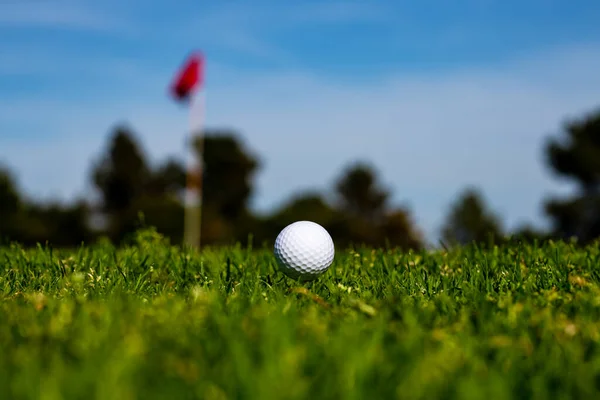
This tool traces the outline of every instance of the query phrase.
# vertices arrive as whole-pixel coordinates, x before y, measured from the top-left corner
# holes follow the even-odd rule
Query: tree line
[[[204,163],[203,172],[202,245],[227,245],[239,242],[271,245],[279,231],[295,220],[308,219],[320,223],[335,237],[336,245],[342,247],[353,245],[390,246],[406,249],[419,249],[425,246],[424,238],[412,218],[409,207],[391,205],[391,191],[383,186],[374,166],[366,161],[349,162],[328,193],[312,192],[297,193],[282,206],[267,215],[258,215],[250,210],[249,203],[254,191],[254,179],[261,166],[260,160],[249,153],[235,131],[209,130],[191,144],[195,152],[202,150]],[[80,199],[68,205],[32,201],[17,190],[17,183],[8,167],[0,168],[0,236],[4,243],[17,242],[27,246],[46,243],[61,247],[72,247],[104,238],[118,244],[128,242],[139,228],[152,227],[176,245],[183,242],[183,192],[186,181],[185,166],[176,158],[169,158],[157,165],[151,165],[133,131],[125,126],[119,126],[111,133],[106,151],[94,165],[89,178],[99,195],[98,202]],[[493,244],[508,240],[561,239],[577,238],[580,243],[588,243],[600,235],[600,110],[563,124],[560,134],[550,137],[544,145],[545,163],[556,175],[577,183],[577,190],[570,197],[543,199],[542,206],[551,223],[551,229],[542,232],[527,226],[510,233],[503,228],[502,222],[486,203],[483,194],[475,187],[464,188],[449,210],[441,232],[443,246],[466,244],[473,242]]]

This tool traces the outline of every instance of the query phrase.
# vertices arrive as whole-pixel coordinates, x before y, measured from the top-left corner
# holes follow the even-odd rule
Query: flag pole
[[[201,230],[201,221],[203,166],[203,141],[204,99],[202,91],[197,89],[203,87],[204,73],[204,58],[202,53],[196,51],[190,55],[184,66],[180,69],[170,89],[175,99],[181,102],[189,102],[189,130],[187,134],[188,141],[187,146],[186,184],[184,198],[184,225],[183,240],[184,244],[196,248],[200,248]],[[194,142],[196,134],[199,140]],[[198,117],[197,122],[194,117]]]
[[[189,149],[187,171],[184,225],[184,240],[185,244],[194,248],[199,248],[201,243],[202,194],[203,168],[203,149],[204,145],[203,132],[204,110],[204,101],[203,92],[197,94],[197,102],[192,99],[192,103],[190,107],[189,126]],[[197,122],[195,119],[196,115],[198,118]]]

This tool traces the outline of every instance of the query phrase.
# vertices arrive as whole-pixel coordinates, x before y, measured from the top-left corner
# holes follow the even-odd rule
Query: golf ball
[[[332,239],[328,232],[319,224],[309,221],[297,221],[284,228],[279,234],[276,239],[274,247],[274,253],[279,267],[281,271],[291,278],[299,280],[311,280],[322,274],[329,268],[333,261],[334,255],[334,244]]]

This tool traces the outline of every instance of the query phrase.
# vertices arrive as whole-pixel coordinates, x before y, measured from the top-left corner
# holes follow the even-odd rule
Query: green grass
[[[194,253],[168,246],[152,235],[146,235],[134,246],[118,249],[106,244],[66,252],[48,249],[25,250],[15,247],[0,249],[0,392],[3,399],[367,399],[533,399],[600,398],[600,251],[595,247],[580,249],[564,242],[538,246],[515,245],[487,250],[470,247],[447,252],[411,253],[382,249],[338,250],[332,268],[316,282],[299,284],[278,273],[270,250],[239,247]]]

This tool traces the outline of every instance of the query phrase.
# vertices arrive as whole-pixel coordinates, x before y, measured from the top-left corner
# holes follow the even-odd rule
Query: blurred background
[[[167,87],[189,51],[199,49],[206,55],[202,243],[206,245],[241,243],[270,244],[286,224],[303,218],[319,222],[329,230],[338,246],[362,243],[413,248],[505,240],[510,236],[531,239],[576,237],[585,244],[600,235],[600,3],[596,1],[491,1],[469,0],[451,2],[327,1],[131,2],[76,0],[0,0],[0,235],[3,241],[71,247],[105,238],[121,244],[139,227],[152,226],[176,244],[183,240],[182,194],[187,153],[199,144],[189,141],[189,109],[170,98]]]

